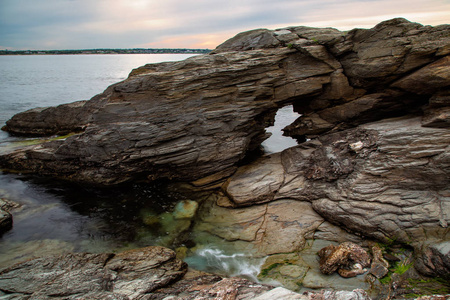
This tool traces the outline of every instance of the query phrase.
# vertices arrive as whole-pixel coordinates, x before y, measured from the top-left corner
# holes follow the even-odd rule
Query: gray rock
[[[444,278],[449,278],[450,262],[450,243],[448,240],[441,242],[435,243],[429,242],[419,251],[418,260],[416,266],[422,273],[433,276],[438,275]]]
[[[0,271],[0,290],[8,294],[20,295],[24,297],[36,298],[73,299],[80,297],[87,297],[123,299],[136,299],[181,278],[187,272],[187,266],[182,262],[175,259],[175,254],[172,250],[160,247],[149,247],[141,249],[128,251],[116,255],[109,253],[98,254],[76,253],[59,256],[39,258],[16,264]]]
[[[310,299],[308,296],[302,295],[291,291],[281,287],[280,287],[273,289],[253,299],[256,300],[270,300],[277,299],[296,300],[294,299],[305,300]]]

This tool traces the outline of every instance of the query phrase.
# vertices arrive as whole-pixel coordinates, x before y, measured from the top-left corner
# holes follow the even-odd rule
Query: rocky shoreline
[[[83,184],[107,186],[136,181],[170,180],[174,186],[199,197],[192,200],[199,203],[191,229],[232,242],[267,258],[259,277],[276,280],[292,290],[302,287],[340,289],[341,280],[330,286],[311,274],[318,271],[317,252],[330,244],[336,245],[350,241],[369,249],[380,270],[402,265],[406,270],[357,276],[356,286],[368,290],[372,298],[391,297],[424,292],[413,286],[426,276],[448,280],[450,275],[450,239],[448,225],[450,221],[450,25],[425,26],[402,19],[393,19],[379,24],[371,29],[355,29],[345,33],[329,28],[292,27],[276,30],[260,29],[242,33],[225,42],[209,54],[189,58],[184,61],[146,65],[132,71],[128,79],[111,86],[90,100],[47,108],[38,108],[15,115],[3,129],[13,134],[29,136],[69,135],[64,138],[22,148],[0,156],[0,168],[54,177]],[[284,134],[297,138],[299,145],[271,155],[255,156],[262,142],[267,136],[264,129],[272,123],[277,109],[291,103],[301,116],[284,130]],[[134,297],[131,292],[118,294],[137,299],[164,299],[154,295],[153,289]],[[3,287],[13,269],[1,272],[0,290],[15,293]],[[230,284],[241,284],[239,279],[229,279],[220,290],[224,292]],[[393,259],[387,266],[380,253]],[[197,299],[221,297],[196,294]],[[233,299],[246,299],[233,292]],[[440,291],[450,293],[445,283]]]

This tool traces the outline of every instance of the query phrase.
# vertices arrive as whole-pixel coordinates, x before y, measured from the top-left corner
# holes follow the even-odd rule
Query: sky
[[[0,49],[19,50],[84,49],[107,48],[193,48],[212,49],[240,32],[258,28],[276,29],[291,26],[331,27],[343,30],[355,28],[370,28],[382,21],[396,17],[400,17],[426,25],[450,24],[450,0],[223,0],[219,1],[207,0],[0,0]]]

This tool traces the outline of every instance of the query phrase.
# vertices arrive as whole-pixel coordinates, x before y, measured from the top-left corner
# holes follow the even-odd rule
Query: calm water
[[[0,239],[0,267],[19,260],[34,256],[72,251],[102,252],[161,243],[162,229],[147,230],[142,221],[144,217],[160,214],[181,199],[173,193],[167,193],[159,186],[132,186],[113,191],[101,191],[69,186],[51,180],[33,177],[29,178],[19,175],[4,174],[0,172],[0,197],[20,203],[23,207],[13,212],[14,220],[13,229],[4,234]],[[0,127],[16,113],[36,107],[51,106],[88,99],[104,90],[110,85],[125,79],[132,69],[149,63],[181,60],[193,55],[173,54],[138,54],[134,55],[82,55],[0,56]],[[10,142],[20,140],[0,130],[0,151]]]
[[[173,190],[169,191],[162,185],[134,185],[114,190],[89,189],[65,184],[49,179],[29,177],[18,174],[4,174],[0,172],[0,197],[20,203],[22,207],[13,211],[14,221],[13,229],[0,236],[0,268],[18,261],[35,256],[64,253],[70,251],[103,252],[120,250],[151,245],[173,246],[177,243],[181,245],[189,240],[176,242],[176,235],[190,226],[190,221],[175,219],[172,213],[177,203],[186,200],[186,196]],[[181,60],[193,55],[167,54],[144,54],[140,55],[86,55],[0,56],[0,127],[16,113],[36,107],[48,106],[88,99],[104,90],[110,85],[126,78],[132,69],[148,63]],[[224,247],[216,246],[203,248],[187,260],[198,268],[235,275],[244,274],[253,278],[258,272],[256,265],[247,265],[244,254],[225,253]],[[275,126],[267,129],[274,135],[262,145],[267,153],[276,152],[296,144],[292,139],[281,137],[281,129],[295,119],[298,115],[292,112],[292,107],[285,107],[277,113]],[[20,139],[0,131],[0,152],[9,144]]]

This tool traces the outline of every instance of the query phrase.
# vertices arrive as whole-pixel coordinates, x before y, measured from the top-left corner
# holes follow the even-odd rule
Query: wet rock
[[[267,203],[268,207],[280,199],[289,199],[311,204],[312,209],[326,221],[357,234],[386,242],[393,241],[410,244],[420,253],[424,253],[422,245],[429,240],[448,241],[448,193],[450,164],[448,150],[450,135],[448,129],[423,127],[421,117],[404,117],[383,120],[332,134],[323,135],[315,139],[284,151],[255,161],[251,164],[239,169],[224,187],[224,194],[230,197],[229,207],[240,207],[236,209],[227,208],[227,214],[235,216],[232,222],[245,224],[247,228],[254,226],[249,237],[251,241],[263,220],[263,206],[254,206],[247,208],[241,208],[259,201]],[[310,227],[313,234],[319,236],[325,234],[327,239],[341,242],[346,241],[342,232],[340,236],[328,233],[324,223],[318,227]],[[251,214],[251,219],[238,219],[242,211],[256,210],[260,213]],[[300,214],[291,220],[300,224],[308,219]],[[282,214],[290,214],[288,207],[285,212],[281,212],[276,219],[283,219]],[[281,245],[289,245],[288,237]],[[358,238],[354,237],[350,240],[358,242]]]
[[[345,242],[338,246],[330,245],[322,249],[318,253],[320,260],[320,269],[323,274],[331,274],[337,270],[342,277],[354,277],[367,271],[362,269],[370,266],[370,256],[362,247],[350,242]]]
[[[0,269],[5,268],[13,264],[21,262],[27,260],[33,259],[44,256],[48,256],[50,252],[53,255],[63,255],[74,251],[74,245],[61,240],[49,239],[40,240],[23,242],[12,242],[2,241],[2,252],[0,256]]]
[[[309,203],[290,200],[279,200],[268,204],[256,205],[245,208],[228,208],[220,207],[213,203],[204,206],[200,214],[201,220],[196,226],[196,231],[205,231],[230,241],[240,240],[249,242],[255,246],[261,255],[292,252],[303,249],[307,238],[312,238],[316,228],[324,221],[318,214],[314,212]]]
[[[198,204],[196,201],[189,200],[185,200],[178,202],[175,207],[173,214],[175,219],[192,219],[195,215],[198,208]]]
[[[299,292],[299,289],[302,285],[303,280],[305,276],[310,269],[310,267],[303,258],[303,252],[299,253],[277,254],[268,256],[265,260],[258,275],[258,279],[263,282],[272,282],[274,281],[291,290]]]
[[[383,255],[381,249],[377,246],[373,246],[372,249],[372,257],[373,255],[371,266],[369,273],[373,275],[378,278],[382,278],[387,275],[388,271],[389,263],[383,257]]]
[[[0,235],[7,231],[11,229],[13,225],[13,217],[10,212],[10,210],[20,207],[20,205],[14,202],[1,198],[0,199]]]

